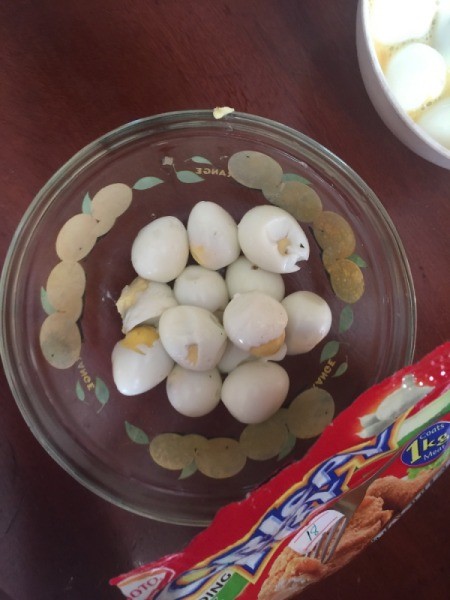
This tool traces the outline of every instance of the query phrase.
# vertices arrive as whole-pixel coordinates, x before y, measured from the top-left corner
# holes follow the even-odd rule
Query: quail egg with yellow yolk
[[[299,270],[298,262],[309,259],[309,243],[303,230],[295,218],[283,209],[270,205],[258,205],[246,212],[239,223],[238,228],[238,238],[243,253],[249,261],[261,268],[274,273],[291,273]]]
[[[132,330],[120,341],[116,343],[112,353],[112,363],[113,377],[116,387],[123,395],[131,396],[147,392],[164,380],[173,368],[174,362],[164,349],[156,329],[150,326],[141,326]]]
[[[122,332],[126,333],[130,331],[135,327],[142,324],[157,325],[160,316],[167,308],[178,305],[172,290],[166,283],[151,282],[140,277],[136,277],[131,284],[124,287],[116,304],[117,309],[123,320]]]
[[[261,292],[255,291],[235,295],[226,308],[223,315],[223,322],[225,330],[230,340],[239,348],[258,357],[270,356],[278,352],[283,345],[285,338],[285,330],[288,319],[286,310],[279,302],[270,296]]]
[[[190,213],[187,224],[187,228],[190,251],[195,261],[200,265],[206,268],[216,270],[223,268],[236,260],[240,253],[236,223],[230,214],[218,204],[208,201],[201,201],[194,206]]]
[[[162,314],[159,323],[159,332],[163,346],[172,359],[184,368],[196,371],[205,371],[216,367],[225,350],[227,338],[224,329],[216,317],[209,311],[201,307],[183,305],[179,305],[168,309]]]

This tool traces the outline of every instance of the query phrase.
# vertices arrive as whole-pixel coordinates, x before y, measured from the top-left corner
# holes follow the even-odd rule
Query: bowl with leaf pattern
[[[22,415],[38,440],[57,462],[82,484],[107,500],[136,513],[167,522],[201,525],[207,523],[222,505],[241,498],[288,463],[303,456],[325,426],[366,388],[410,362],[414,351],[416,320],[414,288],[402,244],[380,201],[353,170],[321,145],[289,127],[252,115],[235,112],[217,120],[211,111],[183,111],[154,116],[125,125],[88,145],[60,169],[39,192],[23,218],[12,241],[3,270],[1,284],[2,331],[1,352],[9,383]],[[141,227],[161,216],[174,215],[185,223],[191,210],[199,200],[214,200],[238,220],[253,206],[272,202],[290,212],[300,223],[310,242],[310,258],[299,271],[284,276],[286,291],[309,290],[323,297],[332,310],[332,326],[327,336],[308,354],[286,357],[282,363],[290,378],[288,397],[279,412],[260,425],[245,425],[235,420],[221,404],[205,417],[193,418],[178,414],[167,400],[164,382],[145,394],[127,398],[117,391],[112,377],[111,350],[120,337],[121,321],[115,305],[123,287],[135,277],[130,260],[131,245]],[[245,151],[274,161],[282,168],[282,186],[243,186],[229,170],[229,158]],[[302,426],[314,412],[315,428]]]

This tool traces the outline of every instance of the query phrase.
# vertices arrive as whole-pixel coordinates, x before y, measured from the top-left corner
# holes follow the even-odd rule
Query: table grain
[[[150,115],[175,110],[226,105],[284,123],[319,141],[350,165],[376,193],[388,211],[403,241],[415,283],[418,307],[417,359],[450,337],[449,289],[450,172],[424,161],[405,148],[382,123],[368,99],[359,74],[355,44],[356,0],[115,0],[2,0],[0,7],[0,259],[3,263],[11,238],[27,206],[44,183],[72,155],[95,138],[127,122]],[[1,369],[0,382],[0,600],[82,600],[119,598],[121,594],[108,586],[108,578],[165,554],[181,549],[198,530],[191,528],[160,524],[126,512],[101,500],[78,484],[54,462],[32,436],[19,413]],[[448,471],[422,496],[401,520],[346,568],[303,593],[302,600],[361,598],[368,600],[401,600],[405,598],[444,600],[448,598],[449,510],[450,477]]]

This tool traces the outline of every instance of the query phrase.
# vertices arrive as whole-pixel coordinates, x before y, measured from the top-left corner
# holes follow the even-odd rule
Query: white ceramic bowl
[[[363,81],[367,92],[374,106],[384,123],[401,142],[418,155],[435,164],[450,170],[450,151],[438,143],[416,124],[400,106],[394,97],[387,84],[384,74],[378,61],[373,42],[370,35],[370,0],[359,0],[357,14],[356,37],[358,61]]]

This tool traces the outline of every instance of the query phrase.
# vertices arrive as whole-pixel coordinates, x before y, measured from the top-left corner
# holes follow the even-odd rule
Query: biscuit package
[[[446,343],[417,363],[400,371],[362,394],[328,426],[304,458],[287,467],[244,499],[220,509],[210,526],[194,538],[183,551],[167,556],[111,580],[128,599],[185,600],[284,600],[297,595],[307,586],[324,578],[347,563],[384,532],[443,471],[450,461],[450,343]],[[332,557],[325,563],[311,556],[311,550],[324,539],[341,516],[336,503],[345,492],[372,478],[361,503],[349,521]]]

